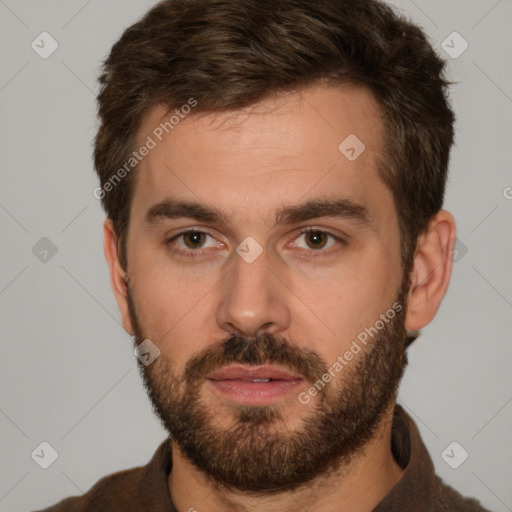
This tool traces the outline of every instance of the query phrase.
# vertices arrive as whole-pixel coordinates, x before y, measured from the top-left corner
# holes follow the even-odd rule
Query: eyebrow
[[[294,224],[320,217],[329,217],[346,219],[354,221],[362,225],[370,224],[370,217],[367,208],[348,199],[341,198],[339,199],[318,199],[299,204],[278,209],[275,216],[275,224]],[[150,208],[145,215],[145,223],[149,226],[156,224],[165,219],[190,218],[202,222],[223,224],[227,226],[229,222],[225,214],[219,209],[196,202],[179,200],[166,199]]]

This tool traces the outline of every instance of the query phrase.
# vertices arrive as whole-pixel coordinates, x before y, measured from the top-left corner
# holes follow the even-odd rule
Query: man
[[[94,192],[105,207],[105,252],[124,327],[134,338],[139,367],[155,411],[169,433],[148,465],[104,477],[83,496],[65,499],[47,511],[352,511],[483,511],[482,505],[444,484],[438,477],[414,422],[395,402],[410,343],[434,317],[450,283],[455,227],[453,216],[442,207],[455,116],[448,103],[444,65],[419,29],[376,0],[165,0],[125,32],[106,59],[98,101],[101,124],[95,142],[95,165],[102,185]]]

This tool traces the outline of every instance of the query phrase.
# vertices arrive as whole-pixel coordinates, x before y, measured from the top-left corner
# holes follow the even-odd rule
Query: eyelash
[[[301,235],[313,232],[327,235],[334,239],[338,244],[345,245],[347,244],[346,240],[328,231],[312,227],[302,229],[296,236],[295,239],[301,236]],[[180,232],[171,238],[165,241],[165,245],[169,246],[177,239],[189,233],[198,233],[207,235],[213,238],[208,232],[194,228],[190,228]],[[188,250],[172,248],[172,251],[187,257],[195,258],[200,257],[206,253],[209,249]],[[332,247],[325,250],[319,249],[318,251],[303,249],[309,252],[318,253],[316,256],[305,256],[308,257],[326,257],[337,251],[337,247]]]

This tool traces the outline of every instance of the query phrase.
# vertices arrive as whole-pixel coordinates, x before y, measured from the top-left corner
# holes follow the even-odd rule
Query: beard
[[[172,358],[161,348],[173,345],[168,341],[152,340],[161,350],[161,355],[149,366],[138,361],[139,370],[154,411],[184,457],[216,485],[231,491],[240,491],[263,495],[293,490],[320,477],[342,472],[375,436],[386,414],[394,403],[400,380],[407,364],[405,319],[408,284],[404,281],[394,300],[403,307],[371,339],[337,375],[305,406],[309,410],[298,429],[292,430],[286,427],[286,410],[282,404],[252,406],[233,403],[230,408],[233,423],[230,428],[222,427],[216,417],[220,408],[202,401],[200,391],[210,373],[233,363],[248,365],[274,364],[299,374],[312,385],[329,373],[329,366],[316,352],[296,347],[282,336],[265,332],[255,337],[231,336],[190,357],[181,374],[172,364]],[[127,284],[129,309],[134,332],[134,340],[137,345],[147,338],[139,321],[133,296]]]

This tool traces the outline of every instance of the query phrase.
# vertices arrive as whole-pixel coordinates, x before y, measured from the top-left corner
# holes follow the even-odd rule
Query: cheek
[[[331,337],[338,353],[347,347],[360,332],[374,323],[391,305],[400,282],[399,276],[393,269],[383,249],[369,251],[364,256],[360,254],[344,264],[326,271],[316,271],[308,275],[302,274],[294,279],[292,286],[297,295],[308,307],[312,314],[304,315],[304,306],[299,305],[302,312],[295,311],[296,320],[306,332],[310,332],[314,336],[322,338],[326,336]]]
[[[156,279],[151,279],[151,276],[145,276],[144,280],[139,280],[137,287],[137,298],[146,326],[150,328],[159,339],[173,337],[176,331],[195,321],[199,328],[199,317],[204,304],[208,299],[205,295],[211,286],[207,286],[208,282],[192,281],[170,274],[160,276]]]
[[[137,298],[141,308],[146,312],[147,319],[152,321],[150,325],[169,325],[181,318],[212,288],[221,276],[218,263],[215,268],[211,265],[204,265],[184,264],[174,261],[164,247],[156,245],[153,241],[153,245],[149,245],[143,249],[133,251],[130,268],[130,274],[133,278],[137,291]]]
[[[157,262],[154,258],[150,261],[145,262],[141,256],[132,267],[133,280],[136,291],[136,304],[138,316],[145,335],[157,344],[162,349],[178,368],[182,368],[191,356],[205,348],[205,342],[220,339],[215,327],[215,313],[212,301],[216,284],[223,275],[218,272],[183,271],[183,267],[172,266],[169,261]]]

